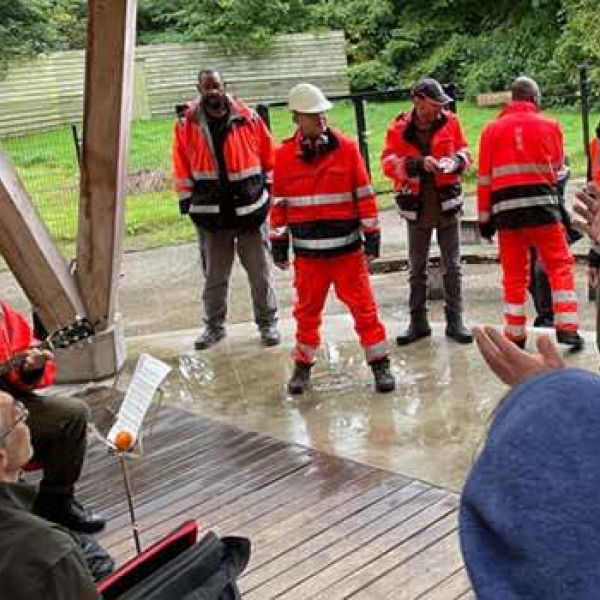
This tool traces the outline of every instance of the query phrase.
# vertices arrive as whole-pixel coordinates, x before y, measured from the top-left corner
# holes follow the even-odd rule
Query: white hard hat
[[[290,90],[288,100],[289,109],[301,113],[307,113],[312,114],[324,112],[332,108],[332,104],[327,99],[321,90],[317,87],[309,83],[299,83]]]

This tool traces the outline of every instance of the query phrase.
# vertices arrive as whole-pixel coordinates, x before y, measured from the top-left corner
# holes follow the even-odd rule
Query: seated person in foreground
[[[51,351],[36,349],[37,342],[27,321],[22,315],[5,302],[0,302],[0,368],[16,356],[24,356],[22,364],[13,368],[0,378],[0,390],[5,391],[24,404],[29,412],[29,422],[35,459],[43,467],[43,474],[33,511],[41,516],[75,531],[91,534],[98,532],[104,527],[105,521],[99,516],[83,508],[74,498],[74,487],[81,473],[86,450],[89,412],[84,402],[77,398],[37,395],[33,391],[53,384],[55,376],[55,365]]]
[[[45,598],[56,600],[96,600],[100,598],[79,546],[66,530],[35,515],[32,510],[37,490],[33,486],[17,482],[22,467],[30,460],[33,453],[27,421],[28,410],[8,394],[0,392],[0,567],[1,597],[13,600],[33,600]]]
[[[462,551],[476,597],[480,600],[597,600],[600,596],[600,423],[600,377],[582,370],[566,368],[561,356],[547,335],[537,338],[538,354],[530,354],[512,344],[493,328],[475,328],[475,336],[481,352],[491,369],[512,388],[497,409],[485,444],[468,477],[462,494],[460,513],[460,534]]]

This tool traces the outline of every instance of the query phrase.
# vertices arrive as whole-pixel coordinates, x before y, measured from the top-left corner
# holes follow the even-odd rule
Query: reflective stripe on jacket
[[[592,180],[596,182],[600,187],[600,137],[597,136],[591,141],[590,146],[591,175]]]
[[[273,199],[270,217],[270,238],[275,251],[286,254],[291,234],[293,248],[296,255],[314,257],[329,257],[353,251],[361,246],[361,233],[367,236],[379,236],[379,229],[376,199],[362,158],[359,153],[356,142],[336,131],[329,130],[330,150],[310,161],[302,159],[299,132],[282,143],[275,153],[273,177]]]
[[[480,138],[478,180],[477,188],[479,221],[485,223],[492,220],[499,229],[549,224],[560,221],[559,202],[557,186],[558,176],[564,167],[563,133],[558,122],[541,115],[533,102],[517,101],[510,103],[501,113],[498,118],[485,127]]]
[[[176,191],[184,212],[189,212],[199,224],[213,230],[220,228],[219,216],[223,211],[222,202],[232,202],[235,215],[240,226],[249,223],[258,225],[264,221],[269,208],[269,197],[266,186],[271,180],[273,145],[271,135],[261,118],[240,101],[230,99],[230,113],[228,121],[228,131],[223,150],[227,169],[226,178],[230,186],[231,194],[221,194],[221,178],[205,113],[199,103],[191,104],[184,116],[175,123],[172,153],[173,177]]]
[[[382,168],[385,175],[393,181],[401,215],[410,220],[416,220],[419,214],[423,155],[415,135],[414,110],[400,114],[387,130],[384,148],[381,157]],[[433,126],[434,130],[431,142],[431,156],[437,159],[452,158],[457,161],[457,169],[451,173],[437,173],[434,178],[442,212],[450,213],[459,211],[463,204],[461,181],[463,172],[471,165],[471,159],[466,139],[458,118],[452,112],[444,110]]]

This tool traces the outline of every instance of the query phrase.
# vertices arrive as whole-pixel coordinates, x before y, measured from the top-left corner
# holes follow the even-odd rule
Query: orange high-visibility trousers
[[[500,259],[503,275],[505,336],[514,341],[523,341],[526,337],[526,322],[525,305],[529,276],[529,248],[535,248],[549,278],[552,294],[552,302],[556,329],[576,331],[578,327],[577,300],[573,268],[574,260],[566,240],[565,230],[561,222],[539,226],[500,230],[498,235]]]
[[[293,313],[297,324],[296,339],[297,343],[293,354],[294,360],[308,364],[313,364],[320,341],[319,329],[322,322],[322,313],[329,289],[333,285],[337,296],[349,309],[354,319],[355,328],[368,363],[387,356],[387,349],[385,328],[379,318],[369,277],[365,256],[362,249],[357,251],[331,258],[318,258],[296,257],[294,261],[295,278],[294,283],[297,295]]]

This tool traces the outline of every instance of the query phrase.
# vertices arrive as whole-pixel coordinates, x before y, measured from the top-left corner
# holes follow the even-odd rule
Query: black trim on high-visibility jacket
[[[193,187],[192,206],[189,213],[192,219],[200,225],[210,231],[217,231],[223,229],[229,229],[242,226],[248,228],[261,226],[268,213],[271,202],[267,201],[251,213],[243,215],[236,215],[234,219],[228,213],[221,210],[216,213],[201,213],[202,206],[217,206],[221,207],[227,202],[219,182],[208,180],[196,180]],[[231,195],[229,199],[234,213],[260,200],[264,192],[268,193],[264,175],[260,173],[247,178],[242,181],[229,181],[228,190]]]
[[[188,209],[188,214],[196,224],[210,231],[238,228],[249,229],[260,227],[265,221],[269,211],[270,203],[265,174],[256,167],[251,168],[251,173],[238,180],[232,180],[228,173],[224,155],[224,146],[228,137],[234,135],[236,130],[250,126],[259,116],[253,112],[248,116],[237,111],[234,103],[230,102],[228,115],[222,128],[218,132],[218,140],[214,140],[215,126],[199,104],[189,117],[200,129],[217,164],[218,177],[194,177],[192,197]]]
[[[522,227],[546,225],[561,221],[558,192],[554,186],[544,184],[513,186],[491,192],[492,213],[491,218],[497,229],[516,229]]]
[[[442,186],[436,189],[441,212],[447,215],[458,213],[462,210],[463,204],[461,184],[457,184]],[[423,203],[420,196],[415,196],[411,194],[398,193],[394,198],[401,212],[401,214],[410,220],[414,220],[419,217],[423,208]]]
[[[316,221],[289,224],[289,229],[292,235],[292,243],[295,255],[316,258],[328,258],[341,255],[355,250],[363,246],[359,230],[360,220],[338,220]]]

